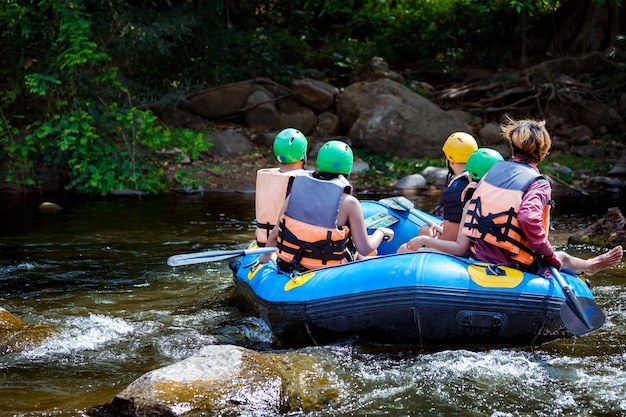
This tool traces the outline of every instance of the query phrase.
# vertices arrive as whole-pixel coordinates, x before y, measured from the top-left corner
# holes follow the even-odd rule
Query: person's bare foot
[[[617,265],[622,261],[623,251],[622,246],[616,246],[607,252],[601,255],[599,255],[589,260],[590,262],[590,266],[584,272],[589,275],[593,274],[606,269],[613,267]]]

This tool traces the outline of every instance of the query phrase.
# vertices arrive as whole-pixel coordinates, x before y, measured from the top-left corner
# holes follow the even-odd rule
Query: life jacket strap
[[[523,236],[521,228],[515,226],[512,220],[517,217],[516,211],[512,208],[502,212],[482,215],[482,206],[480,196],[473,200],[474,204],[473,210],[471,206],[467,213],[470,217],[469,221],[464,222],[463,226],[471,230],[476,230],[481,234],[473,238],[483,240],[486,235],[494,236],[496,241],[510,243],[526,253],[536,256],[535,251],[523,243],[518,240],[513,238],[512,234]],[[501,223],[496,223],[493,219],[500,219],[504,217],[505,221]],[[471,252],[475,257],[473,250],[473,245],[470,246]]]
[[[265,241],[269,240],[269,236],[271,231],[274,227],[274,225],[267,223],[261,223],[257,221],[256,224],[257,229],[264,230],[265,232]],[[262,246],[265,246],[265,243],[262,243]],[[261,246],[259,241],[256,242]]]

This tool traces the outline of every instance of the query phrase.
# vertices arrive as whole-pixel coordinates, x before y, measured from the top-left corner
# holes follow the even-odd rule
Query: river
[[[53,325],[58,330],[40,343],[17,352],[0,355],[0,416],[83,416],[94,406],[105,404],[143,373],[188,358],[206,345],[230,343],[262,351],[272,351],[271,335],[264,324],[237,303],[228,261],[171,268],[164,263],[171,254],[209,250],[242,248],[253,239],[254,195],[243,193],[211,193],[190,196],[172,195],[144,198],[72,199],[55,196],[0,196],[0,306],[26,322]],[[338,392],[337,402],[320,411],[299,413],[303,416],[626,416],[626,282],[622,266],[591,276],[595,297],[608,318],[602,329],[576,339],[559,341],[536,347],[463,346],[426,350],[408,346],[385,346],[350,343],[298,349],[320,362],[319,373],[330,369]],[[605,214],[597,207],[581,214],[567,202],[568,213],[555,213],[553,243],[585,258],[597,253],[597,248],[565,246],[568,234]],[[41,201],[54,201],[64,208],[59,214],[42,214],[36,209]],[[411,196],[417,207],[432,209],[434,198]],[[265,415],[261,409],[255,416]]]

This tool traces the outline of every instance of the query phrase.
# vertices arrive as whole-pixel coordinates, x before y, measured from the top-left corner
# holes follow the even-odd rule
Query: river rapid
[[[110,402],[117,393],[146,372],[183,360],[211,344],[233,344],[260,351],[284,352],[288,362],[290,352],[304,353],[319,364],[318,371],[337,388],[337,400],[316,411],[301,412],[297,416],[626,416],[626,281],[623,266],[591,276],[595,298],[608,318],[604,326],[591,334],[534,347],[450,346],[426,350],[411,346],[372,345],[356,341],[291,350],[275,348],[268,327],[238,302],[227,261],[173,268],[166,266],[167,257],[176,253],[243,248],[254,238],[254,193],[210,193],[188,196],[172,195],[156,197],[74,200],[56,196],[0,196],[0,306],[28,323],[54,325],[57,330],[41,342],[18,352],[0,354],[0,416],[84,416],[93,407]],[[567,213],[555,211],[551,242],[571,253],[589,257],[599,252],[599,248],[565,245],[568,235],[605,214],[599,206],[583,212],[566,202]],[[52,201],[64,207],[61,213],[43,215],[36,210],[41,201]],[[428,211],[436,204],[435,197],[408,196],[419,207]],[[263,409],[249,415],[266,416]],[[359,195],[359,199],[375,199],[370,195]]]

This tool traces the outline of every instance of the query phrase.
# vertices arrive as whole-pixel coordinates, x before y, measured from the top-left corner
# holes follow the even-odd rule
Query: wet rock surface
[[[334,382],[327,377],[333,374],[332,370],[316,371],[322,365],[307,355],[292,352],[278,353],[261,353],[233,345],[216,345],[203,348],[197,355],[168,366],[148,372],[133,382],[113,399],[110,403],[95,407],[89,412],[89,416],[147,416],[206,415],[240,415],[245,412],[263,411],[265,415],[322,409],[332,403],[339,396]]]

